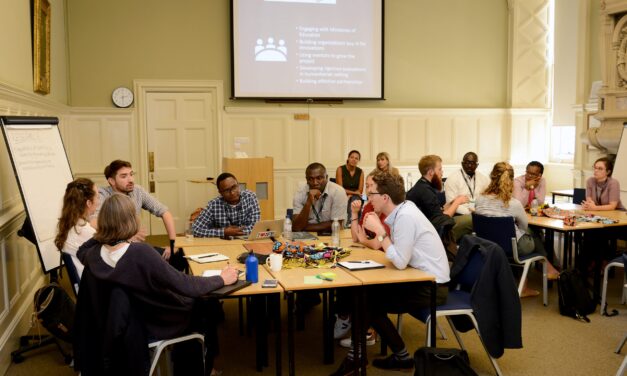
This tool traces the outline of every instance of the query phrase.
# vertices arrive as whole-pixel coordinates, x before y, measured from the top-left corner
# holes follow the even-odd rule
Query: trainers
[[[373,366],[381,369],[392,370],[408,370],[414,368],[414,360],[410,357],[406,359],[400,359],[393,354],[385,358],[381,358],[373,360]]]
[[[338,339],[343,338],[347,335],[351,328],[351,324],[350,317],[345,318],[347,319],[341,319],[337,314],[334,329],[334,339]]]
[[[337,370],[329,376],[341,376],[352,375],[359,371],[361,369],[355,369],[355,367],[354,360],[347,357],[344,358],[344,359]],[[366,359],[365,363],[367,368],[368,363]]]
[[[376,342],[376,337],[374,333],[375,332],[368,332],[367,336],[366,337],[366,344],[367,346],[371,346],[375,344]],[[352,348],[352,340],[350,337],[344,339],[340,341],[340,346],[348,348]]]

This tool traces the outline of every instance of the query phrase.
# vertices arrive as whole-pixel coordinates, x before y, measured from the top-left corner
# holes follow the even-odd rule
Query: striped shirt
[[[132,200],[136,208],[136,214],[140,215],[141,209],[147,210],[152,214],[158,217],[162,217],[163,214],[168,211],[168,208],[151,195],[139,185],[135,184],[133,191],[127,194]],[[101,206],[105,199],[116,193],[111,186],[99,188],[100,201],[99,205]],[[100,206],[94,215],[96,216],[99,212]]]
[[[222,196],[212,199],[201,213],[192,224],[193,235],[196,237],[224,237],[224,228],[230,226],[238,226],[243,227],[244,234],[250,234],[255,223],[259,221],[260,217],[260,208],[255,193],[248,190],[243,190],[240,195],[240,200],[236,205],[232,205],[226,202]]]
[[[513,217],[516,225],[516,237],[518,241],[528,228],[528,219],[521,202],[514,198],[511,198],[507,207],[502,200],[492,195],[481,195],[477,197],[475,204],[475,213],[485,216],[492,217]]]

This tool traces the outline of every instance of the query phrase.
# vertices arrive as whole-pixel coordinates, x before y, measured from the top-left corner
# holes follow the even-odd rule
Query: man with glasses
[[[469,202],[461,204],[457,207],[455,214],[460,215],[470,214],[472,209],[474,209],[474,202],[477,196],[481,194],[489,186],[490,179],[486,176],[476,170],[478,166],[478,157],[476,153],[472,152],[468,152],[463,157],[461,164],[462,168],[449,175],[444,185],[445,190],[446,202],[453,202],[459,196],[463,195],[469,197]]]
[[[100,205],[110,196],[116,193],[121,193],[130,197],[135,205],[138,216],[143,208],[158,217],[162,218],[166,231],[170,240],[170,248],[163,249],[162,256],[164,259],[169,260],[172,253],[176,234],[175,225],[173,217],[166,206],[161,203],[140,186],[134,183],[134,173],[130,162],[121,160],[114,160],[105,168],[104,174],[110,186],[99,188]],[[145,228],[141,228],[139,232],[134,236],[132,240],[139,241],[144,241],[146,234]],[[100,208],[94,213],[96,219]]]
[[[434,227],[413,202],[405,200],[405,191],[402,177],[384,172],[378,172],[372,177],[373,183],[367,189],[368,201],[373,205],[374,211],[365,215],[363,227],[373,232],[381,243],[386,257],[398,269],[415,268],[433,275],[438,284],[436,300],[436,304],[440,305],[446,302],[448,289],[444,284],[450,281],[449,266],[444,248]],[[422,283],[400,283],[387,285],[373,285],[367,288],[367,301],[366,320],[379,334],[392,350],[393,354],[389,357],[373,360],[373,366],[384,370],[411,370],[414,366],[414,362],[394,324],[389,319],[388,312],[401,313],[409,313],[415,316],[419,310],[429,306],[431,296],[430,287]],[[346,375],[354,371],[353,353],[351,350],[333,376]],[[378,214],[386,214],[385,223],[391,228],[389,237]]]
[[[309,165],[306,169],[306,177],[307,185],[301,186],[296,193],[293,199],[293,209],[294,215],[292,227],[293,231],[330,232],[333,219],[337,218],[340,223],[340,228],[342,228],[347,215],[347,197],[344,188],[335,183],[328,181],[328,177],[325,166],[317,162]]]
[[[255,223],[259,221],[260,217],[260,208],[255,193],[245,189],[240,191],[239,184],[235,176],[226,172],[219,175],[216,181],[220,196],[210,201],[207,206],[194,221],[192,225],[193,233],[195,237],[224,237],[228,238],[236,236],[249,235]]]
[[[530,208],[534,198],[540,205],[544,203],[546,192],[546,182],[542,175],[543,175],[544,168],[543,164],[537,161],[531,161],[526,167],[526,171],[525,175],[518,176],[514,180],[513,196],[522,203],[526,210]]]

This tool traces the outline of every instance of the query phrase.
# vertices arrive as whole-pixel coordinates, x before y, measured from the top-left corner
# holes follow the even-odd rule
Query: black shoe
[[[373,360],[373,366],[381,369],[392,370],[408,370],[414,368],[414,362],[412,358],[400,359],[393,354],[385,358],[381,358]]]
[[[353,359],[346,357],[344,359],[337,370],[329,376],[340,376],[353,375],[355,372],[360,370],[358,366],[356,370],[355,364]],[[363,363],[367,366],[367,360]]]

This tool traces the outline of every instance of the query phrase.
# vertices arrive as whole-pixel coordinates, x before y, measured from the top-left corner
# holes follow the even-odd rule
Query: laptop
[[[249,235],[239,236],[235,238],[252,241],[256,240],[273,238],[275,239],[281,236],[284,222],[284,219],[277,220],[261,220],[256,223],[252,229]]]

